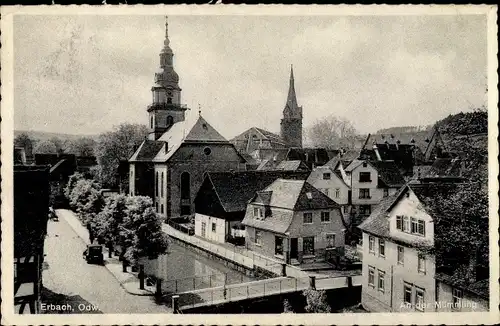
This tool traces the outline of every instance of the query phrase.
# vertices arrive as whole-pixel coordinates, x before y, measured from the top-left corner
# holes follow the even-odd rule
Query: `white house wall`
[[[223,219],[201,214],[197,213],[195,215],[195,235],[206,238],[206,239],[218,242],[223,243],[225,242],[226,228],[226,221]],[[205,231],[205,236],[202,235],[202,223],[205,223],[206,227]],[[212,224],[215,223],[215,233],[212,229]]]

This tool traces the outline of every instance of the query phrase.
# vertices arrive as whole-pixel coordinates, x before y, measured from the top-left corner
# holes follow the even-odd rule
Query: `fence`
[[[179,294],[178,302],[178,306],[182,308],[191,308],[199,306],[213,305],[232,301],[236,301],[273,295],[276,295],[301,291],[311,288],[322,290],[348,287],[361,285],[362,278],[359,274],[358,276],[348,277],[347,276],[333,277],[328,276],[316,278],[307,277],[293,278],[281,277],[223,287],[211,288],[202,290]]]
[[[237,275],[233,274],[212,274],[210,275],[202,276],[185,278],[172,280],[162,280],[162,293],[177,293],[217,287],[227,285],[239,284],[244,282],[244,274]]]
[[[185,233],[179,231],[174,227],[170,228],[167,226],[163,229],[166,233],[178,239],[196,246],[205,250],[211,252],[245,267],[252,269],[256,266],[271,272],[277,275],[281,275],[281,270],[283,261],[276,260],[259,255],[247,249],[234,246],[227,246],[215,244],[196,237],[190,236]]]
[[[194,235],[194,229],[187,226],[186,227],[187,222],[186,224],[182,223],[178,223],[169,219],[165,222],[169,225],[174,228],[174,229],[189,235]]]

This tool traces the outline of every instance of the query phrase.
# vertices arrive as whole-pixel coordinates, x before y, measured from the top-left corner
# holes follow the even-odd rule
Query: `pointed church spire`
[[[168,16],[165,16],[165,35],[164,46],[164,50],[168,50],[171,51],[169,44],[170,44],[168,33]]]
[[[293,65],[291,65],[290,80],[289,88],[286,106],[293,110],[297,108],[298,105],[297,102],[294,84],[294,78],[293,69]]]

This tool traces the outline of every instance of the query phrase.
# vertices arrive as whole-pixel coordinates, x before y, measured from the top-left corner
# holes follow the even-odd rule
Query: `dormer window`
[[[323,173],[323,180],[330,180],[331,178],[331,173]]]
[[[264,217],[264,213],[263,208],[259,207],[254,207],[253,212],[254,217],[257,219],[263,219]]]
[[[363,162],[362,166],[365,167],[367,167],[367,162]]]

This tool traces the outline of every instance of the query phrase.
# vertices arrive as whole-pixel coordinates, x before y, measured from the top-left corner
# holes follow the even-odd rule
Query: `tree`
[[[49,140],[43,140],[45,141],[41,141],[35,146],[34,151],[35,154],[56,154],[58,153],[56,145],[51,141]]]
[[[95,181],[82,179],[77,181],[71,192],[69,200],[70,200],[70,206],[74,208],[80,219],[85,224],[90,223],[94,228],[96,217],[102,209],[104,205],[104,200],[98,189],[99,187]]]
[[[116,126],[114,131],[105,133],[100,135],[95,148],[95,153],[100,170],[99,173],[101,183],[106,187],[116,187],[118,182],[116,175],[120,160],[128,160],[141,143],[147,137],[148,131],[147,126],[136,124],[123,124]]]
[[[97,142],[93,139],[88,137],[84,137],[74,140],[68,140],[65,145],[65,152],[79,156],[94,156],[94,149],[96,145]]]
[[[308,289],[304,290],[303,294],[306,298],[307,304],[305,308],[306,312],[311,313],[331,313],[331,308],[328,303],[327,300],[326,292],[321,290]]]
[[[62,140],[60,138],[56,137],[53,137],[49,140],[55,145],[56,151],[56,153],[61,154],[65,152],[64,144]]]
[[[135,196],[131,197],[127,197],[127,205],[126,216],[120,227],[120,238],[122,241],[122,249],[125,253],[125,258],[134,264],[142,257],[146,257],[150,259],[155,259],[160,255],[165,253],[168,247],[168,242],[167,237],[163,232],[161,228],[161,220],[155,212],[151,198],[142,196]]]
[[[32,153],[33,147],[33,141],[26,133],[22,133],[15,137],[14,142],[14,146],[19,147],[21,147],[25,149],[27,155]]]
[[[69,200],[73,189],[78,181],[84,179],[82,174],[78,172],[75,172],[74,174],[70,176],[67,184],[64,190],[64,195],[66,196]]]
[[[122,245],[124,240],[121,237],[121,227],[125,220],[127,213],[127,207],[128,201],[127,196],[120,194],[107,198],[103,210],[98,214],[95,222],[97,237],[103,239],[106,243],[110,243]]]
[[[318,119],[307,132],[308,137],[313,146],[318,147],[323,147],[332,149],[345,148],[349,149],[355,146],[357,131],[349,120],[331,115],[323,119]]]
[[[283,313],[294,313],[293,308],[289,301],[286,299],[284,299],[283,304]]]

